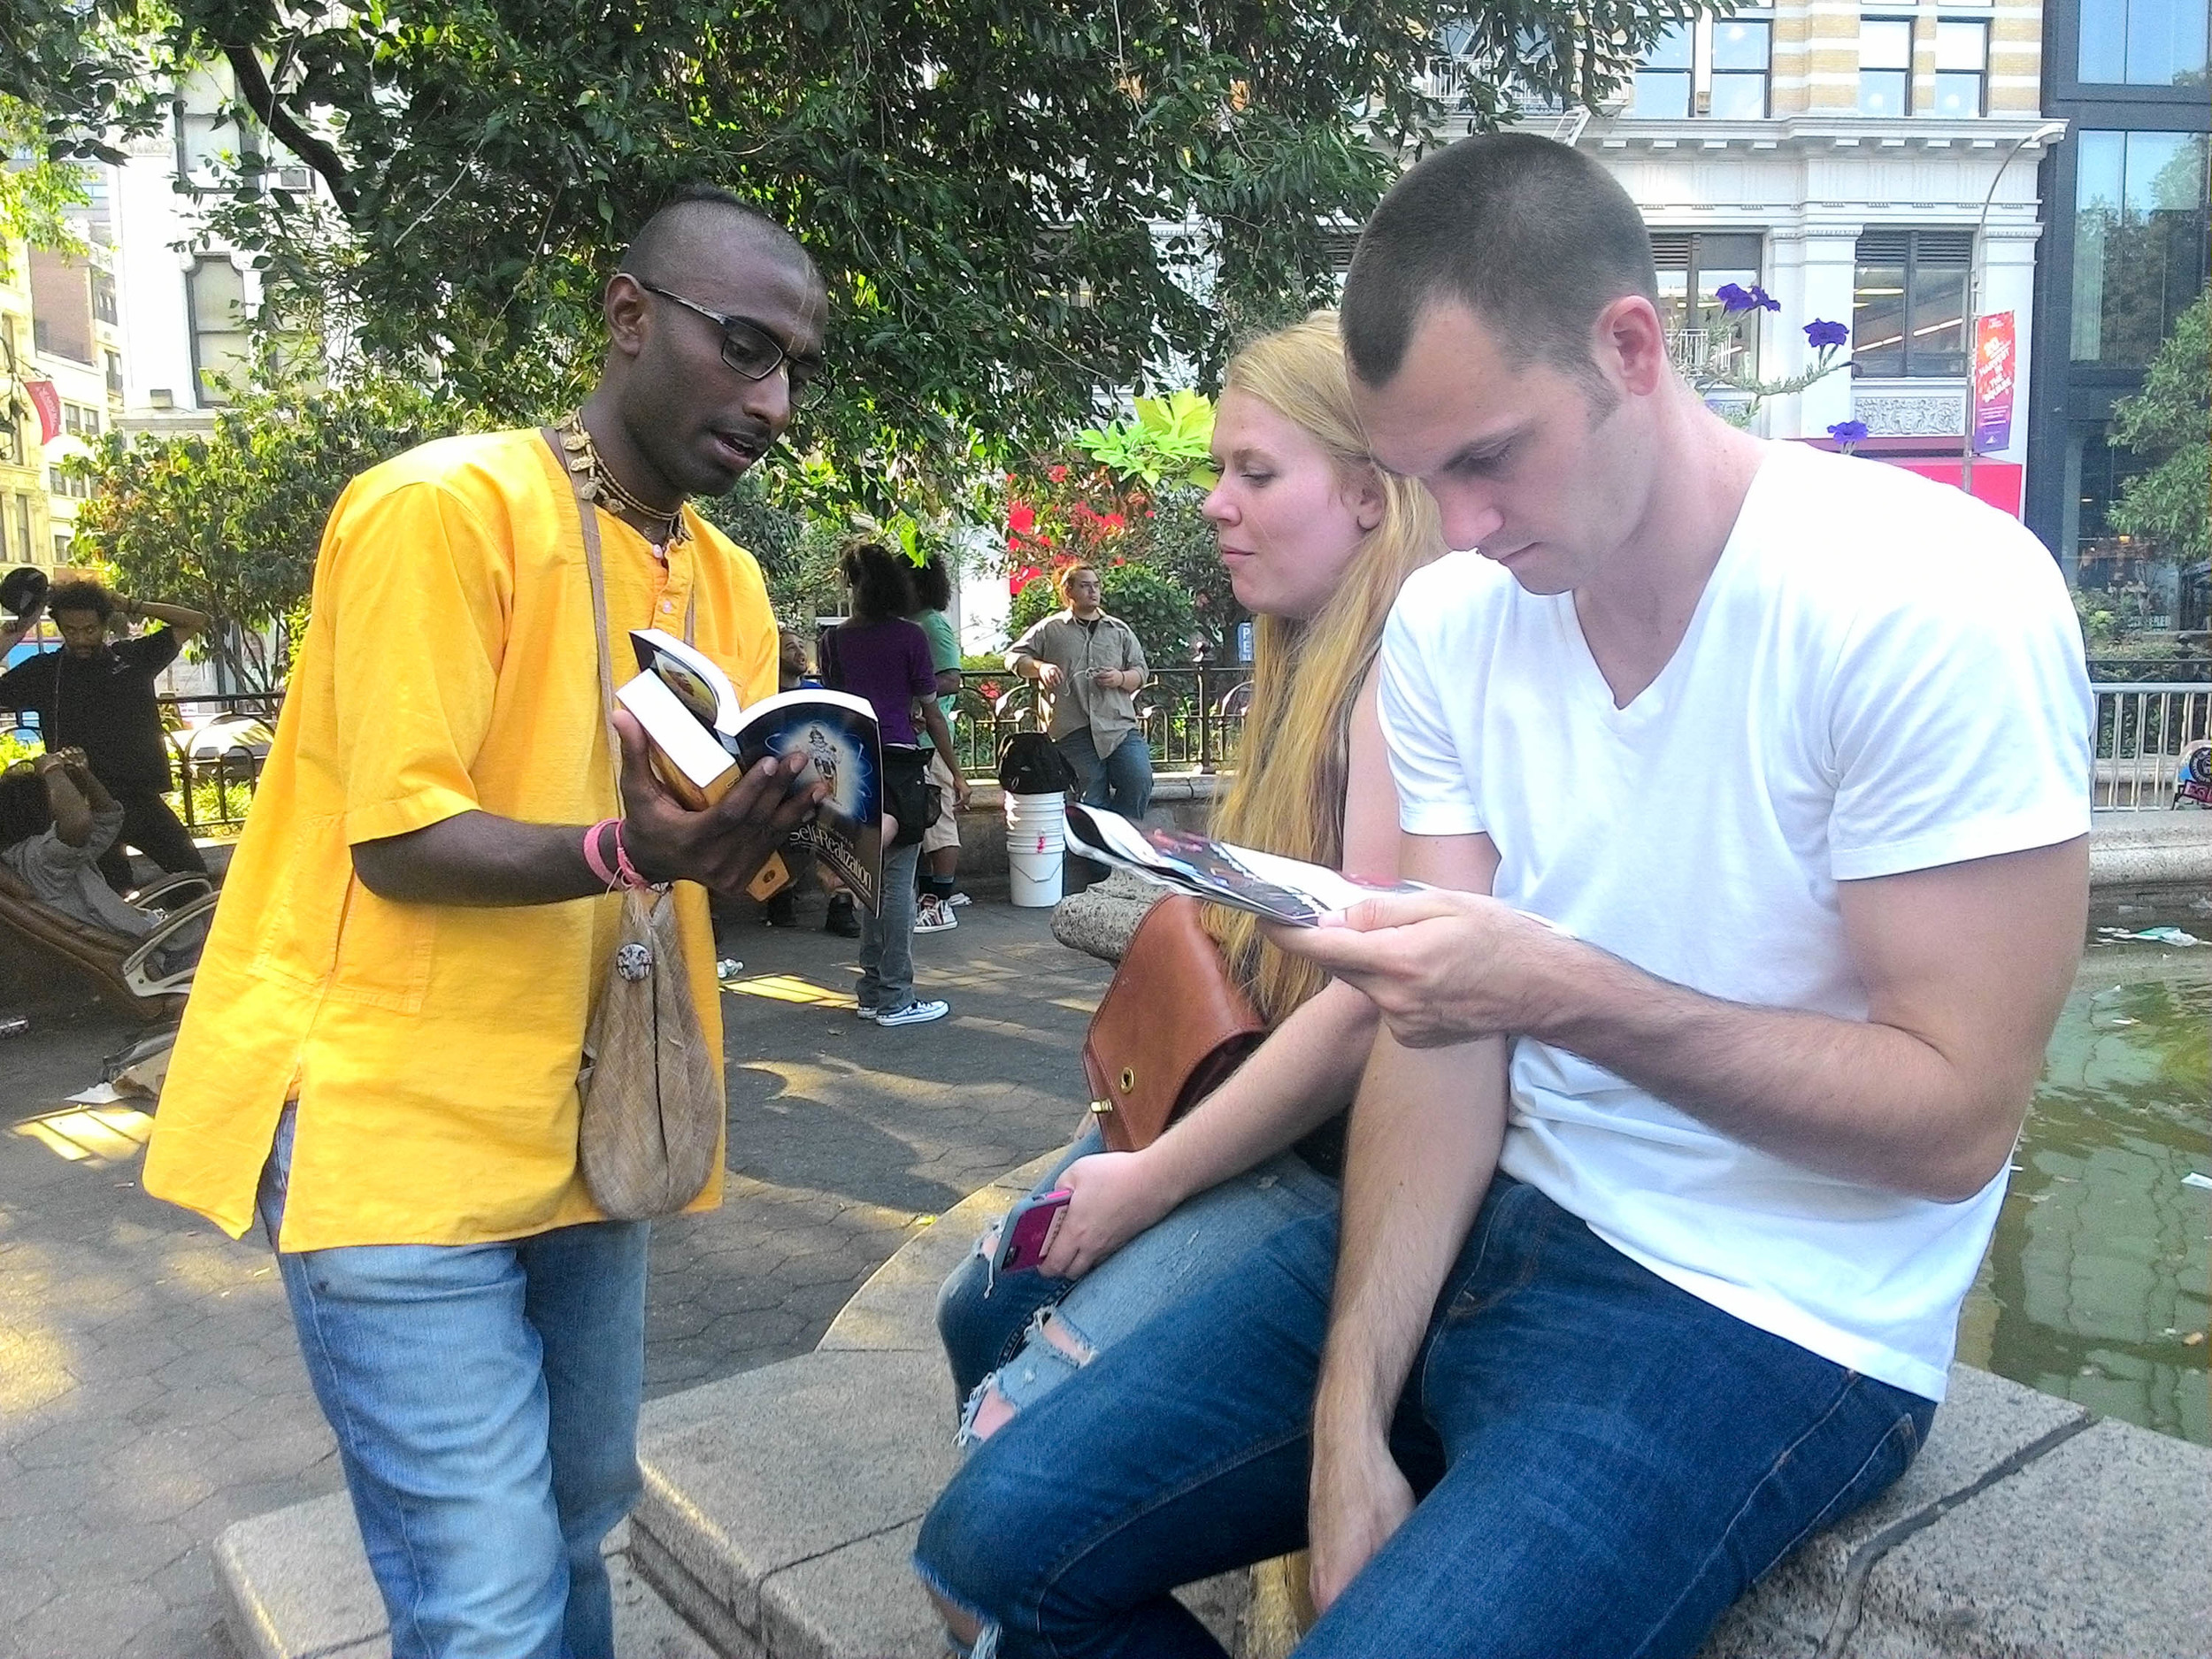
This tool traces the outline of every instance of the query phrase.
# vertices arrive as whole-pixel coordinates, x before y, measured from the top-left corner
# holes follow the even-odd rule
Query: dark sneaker
[[[849,938],[858,938],[862,931],[854,899],[849,895],[841,894],[832,895],[824,926],[825,932]]]
[[[913,1002],[896,1010],[875,1013],[874,1023],[882,1027],[902,1026],[930,1023],[946,1017],[949,1011],[949,1002],[940,1000]]]

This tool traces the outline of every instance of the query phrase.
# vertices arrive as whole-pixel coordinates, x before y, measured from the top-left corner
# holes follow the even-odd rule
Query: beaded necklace
[[[663,511],[646,503],[618,480],[601,457],[579,411],[561,420],[557,428],[568,470],[578,477],[577,490],[580,499],[642,520],[641,530],[659,557],[664,557],[666,549],[687,537],[680,506],[673,511]]]

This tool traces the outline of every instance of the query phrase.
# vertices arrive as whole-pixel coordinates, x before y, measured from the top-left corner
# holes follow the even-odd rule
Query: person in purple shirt
[[[959,775],[949,732],[936,698],[935,672],[927,638],[906,616],[918,607],[910,564],[879,543],[862,541],[847,550],[841,568],[851,593],[851,615],[827,635],[823,671],[831,686],[866,698],[877,712],[883,747],[887,802],[895,818],[902,799],[910,810],[884,852],[882,893],[877,914],[863,918],[856,1014],[876,1025],[893,1027],[929,1023],[949,1013],[945,1001],[918,999],[914,994],[911,949],[916,907],[916,878],[924,826],[918,809],[929,800],[925,777],[929,749],[918,741],[917,714],[939,757]]]

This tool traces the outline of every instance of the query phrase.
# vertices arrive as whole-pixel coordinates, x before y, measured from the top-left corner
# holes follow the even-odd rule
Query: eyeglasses
[[[808,406],[817,402],[824,388],[823,366],[819,359],[794,357],[773,334],[754,320],[738,315],[720,313],[628,273],[622,273],[647,291],[708,319],[722,330],[720,357],[728,367],[749,380],[763,380],[783,368],[793,406]]]

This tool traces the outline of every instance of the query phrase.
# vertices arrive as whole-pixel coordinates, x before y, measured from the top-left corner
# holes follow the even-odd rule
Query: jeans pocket
[[[1534,1187],[1495,1177],[1492,1194],[1483,1206],[1445,1289],[1448,1296],[1440,1325],[1450,1326],[1482,1315],[1528,1285],[1535,1276],[1560,1219],[1571,1217]]]

